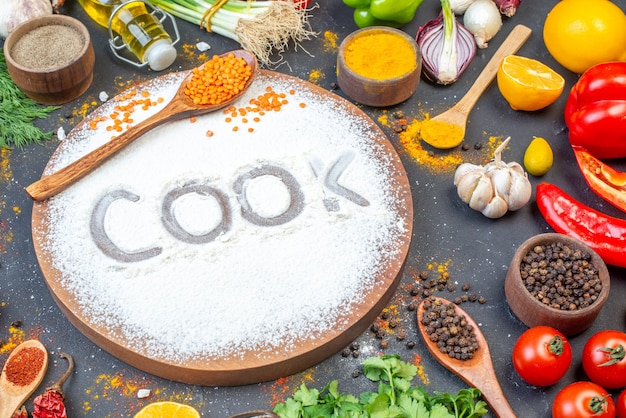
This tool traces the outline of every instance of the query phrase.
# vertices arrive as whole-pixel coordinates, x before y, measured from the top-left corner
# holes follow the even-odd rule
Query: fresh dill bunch
[[[45,118],[53,111],[59,108],[59,106],[43,106],[26,96],[23,92],[12,80],[9,75],[4,53],[4,49],[0,49],[0,148],[11,148],[15,147],[22,148],[26,145],[32,143],[40,143],[51,138],[54,132],[45,132],[41,129],[33,125],[33,121],[38,118]]]

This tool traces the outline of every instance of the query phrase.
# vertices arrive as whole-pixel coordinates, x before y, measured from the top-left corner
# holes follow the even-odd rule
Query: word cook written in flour
[[[161,219],[163,226],[174,238],[189,244],[205,244],[213,241],[219,236],[228,232],[232,226],[232,211],[227,194],[218,188],[207,184],[192,183],[175,187],[164,196],[161,209]],[[305,209],[305,197],[299,182],[290,172],[283,168],[272,164],[266,164],[250,170],[240,175],[232,185],[240,206],[243,219],[255,225],[266,227],[283,225],[294,219]],[[90,232],[96,246],[106,255],[120,262],[127,263],[140,262],[162,254],[162,247],[157,246],[134,252],[125,251],[116,245],[106,232],[105,219],[110,206],[116,201],[122,199],[132,202],[138,202],[141,196],[124,189],[116,189],[105,194],[95,204],[90,221]],[[202,234],[194,234],[186,230],[176,218],[174,207],[176,201],[190,193],[213,198],[217,204],[221,213],[221,220],[209,231]],[[251,181],[264,176],[274,177],[283,183],[289,194],[289,203],[283,212],[274,216],[258,213],[250,202],[247,188]],[[323,176],[319,169],[319,163],[310,164],[316,177],[321,179],[328,190],[360,206],[369,206],[369,201],[357,193],[339,184],[339,179],[354,158],[353,153],[344,153],[329,167]],[[327,211],[336,211],[339,209],[337,200],[325,198],[323,203]]]

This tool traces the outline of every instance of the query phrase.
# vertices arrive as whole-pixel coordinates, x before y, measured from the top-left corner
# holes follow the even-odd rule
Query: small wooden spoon
[[[501,62],[505,57],[518,51],[531,34],[531,29],[521,24],[514,27],[511,32],[491,58],[468,91],[455,105],[448,110],[424,122],[421,128],[421,138],[427,143],[435,148],[446,149],[453,148],[459,145],[465,137],[465,132],[468,116],[477,101],[496,76]],[[444,138],[438,136],[439,131],[438,126],[451,126],[456,127],[452,136]]]
[[[241,92],[230,99],[216,105],[196,105],[184,92],[185,87],[192,74],[190,74],[182,81],[181,85],[173,98],[165,107],[155,114],[127,130],[110,141],[54,173],[44,177],[28,186],[26,191],[30,197],[36,201],[41,201],[57,194],[88,174],[127,145],[155,127],[167,122],[204,114],[221,109],[228,106],[240,98],[252,83],[258,67],[256,58],[252,53],[242,50],[236,50],[221,55],[225,56],[232,53],[237,57],[242,57],[252,68],[252,75]]]
[[[471,386],[481,390],[483,397],[498,417],[515,417],[516,415],[507,401],[498,382],[493,365],[487,341],[474,320],[462,309],[458,305],[454,304],[457,314],[465,316],[468,323],[473,327],[479,347],[474,353],[473,359],[467,360],[459,360],[451,358],[440,351],[436,343],[431,341],[426,330],[426,326],[422,324],[421,318],[426,310],[423,301],[419,304],[417,311],[417,323],[424,342],[430,353],[447,369],[459,377],[465,382]],[[436,300],[446,305],[453,302],[435,296]]]
[[[0,376],[0,418],[11,418],[14,412],[25,402],[41,383],[46,372],[48,363],[48,355],[46,349],[42,343],[37,340],[28,340],[17,346],[10,354]],[[44,353],[43,362],[39,371],[32,381],[28,384],[22,386],[14,384],[7,379],[7,366],[13,357],[15,357],[21,350],[29,347],[33,347],[39,349]]]

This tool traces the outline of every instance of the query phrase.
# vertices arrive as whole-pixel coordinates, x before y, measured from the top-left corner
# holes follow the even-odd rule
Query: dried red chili
[[[26,347],[21,349],[10,358],[5,367],[6,377],[9,382],[18,386],[26,386],[33,382],[41,370],[45,359],[45,353],[40,349],[36,347]]]
[[[61,353],[60,356],[68,360],[68,369],[61,377],[58,382],[47,389],[43,394],[36,397],[34,401],[34,405],[33,418],[67,418],[67,412],[64,403],[64,395],[62,391],[62,387],[73,371],[74,367],[74,363],[73,359],[69,354]]]
[[[22,406],[21,408],[15,411],[11,418],[28,418],[28,414],[26,409],[25,406]]]

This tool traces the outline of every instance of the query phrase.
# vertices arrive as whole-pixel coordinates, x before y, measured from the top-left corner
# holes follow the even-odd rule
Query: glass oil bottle
[[[109,29],[109,44],[114,54],[121,60],[138,67],[149,65],[152,70],[160,71],[170,66],[175,60],[177,53],[174,46],[180,38],[176,24],[173,18],[168,14],[144,0],[79,0],[85,11],[95,22]],[[165,29],[163,23],[168,17],[177,39],[173,40]],[[127,58],[125,52],[132,54],[132,59]]]

